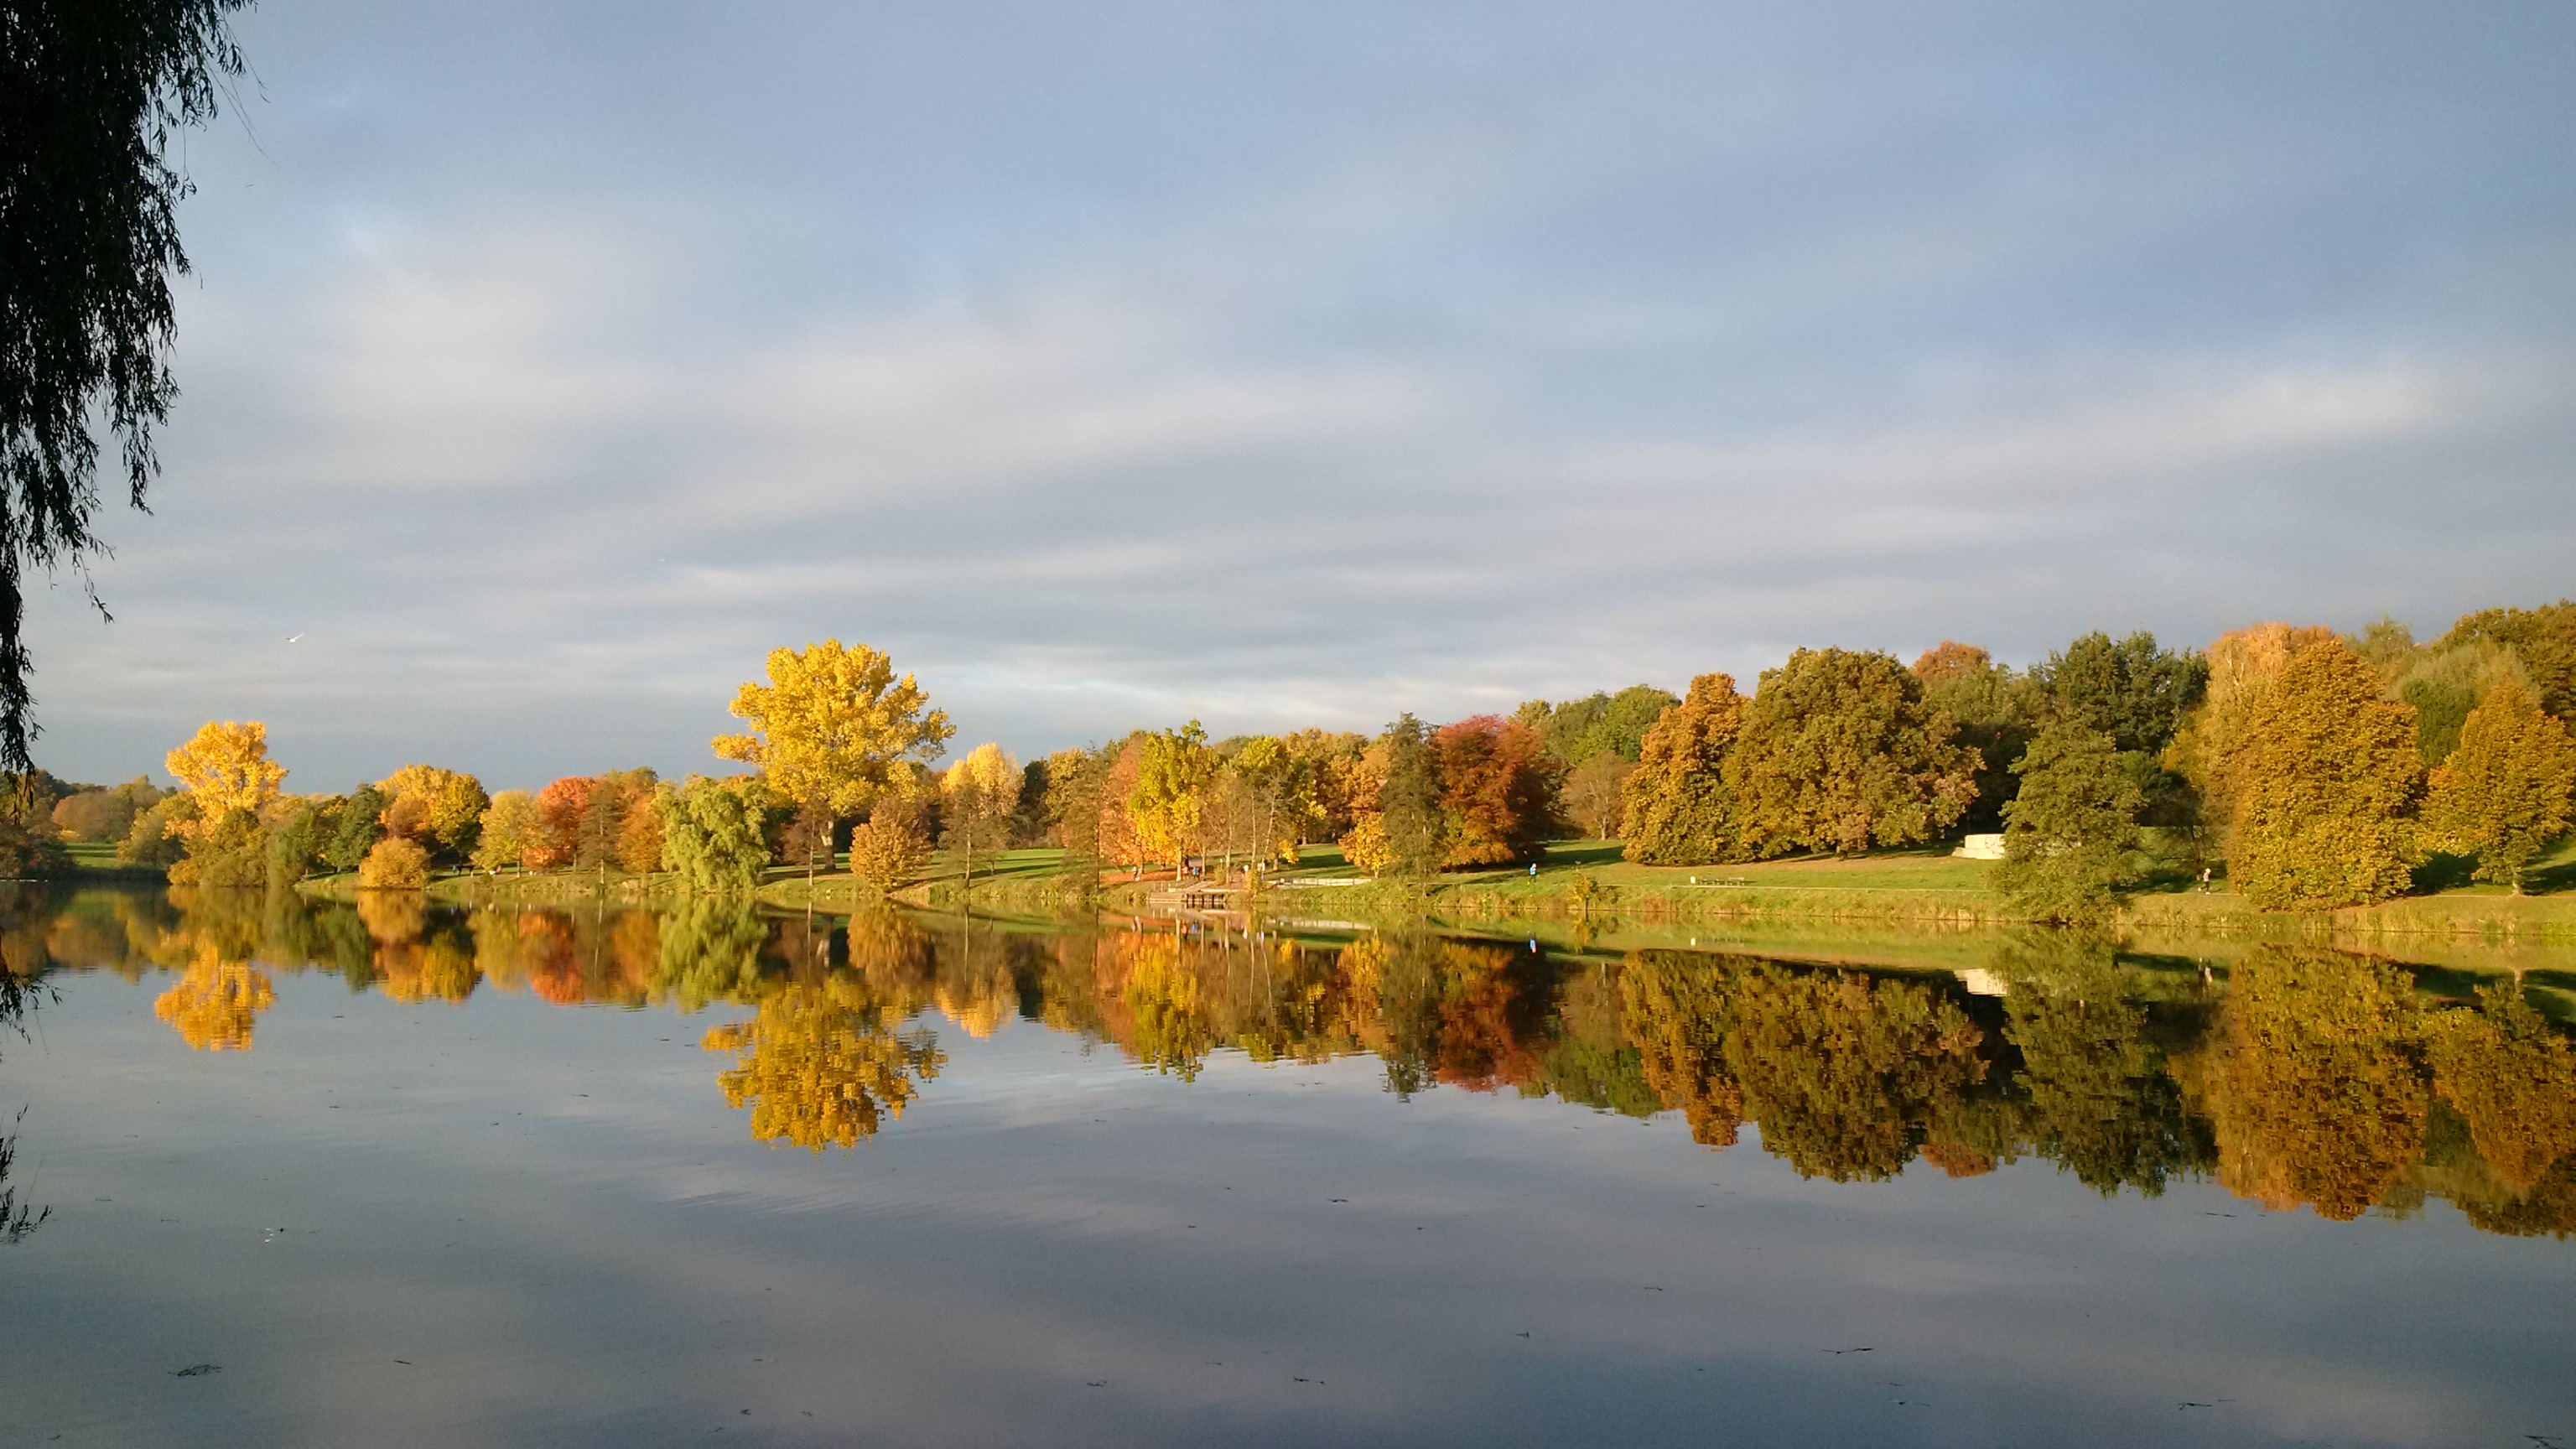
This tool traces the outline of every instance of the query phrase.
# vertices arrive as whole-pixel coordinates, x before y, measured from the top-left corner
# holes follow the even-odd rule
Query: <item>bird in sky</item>
[[[298,633],[297,635],[291,636],[285,641],[291,645],[297,643],[300,639],[304,637],[304,633]]]

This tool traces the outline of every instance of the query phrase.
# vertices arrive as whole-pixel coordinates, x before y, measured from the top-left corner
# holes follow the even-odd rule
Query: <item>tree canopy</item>
[[[30,570],[83,566],[105,546],[95,533],[99,420],[118,441],[128,498],[138,509],[157,470],[153,435],[177,394],[165,357],[175,338],[171,278],[189,270],[177,228],[176,205],[192,188],[163,158],[172,132],[213,119],[222,80],[244,69],[228,21],[248,0],[18,0],[0,23],[0,268],[0,552],[0,769],[29,771],[33,722],[29,656],[22,639],[25,581]]]
[[[1741,738],[1726,760],[1725,781],[1738,797],[1745,843],[1758,855],[1769,856],[1802,849],[1846,853],[1925,840],[1957,820],[1974,794],[1975,754],[1954,741],[1951,720],[1924,701],[1921,681],[1885,653],[1798,649],[1782,667],[1765,672],[1743,718]]]
[[[910,674],[897,681],[887,656],[868,646],[829,639],[801,650],[775,649],[767,658],[768,684],[746,683],[739,690],[729,712],[749,723],[748,733],[719,736],[711,744],[718,757],[760,766],[773,789],[789,800],[843,817],[860,812],[894,782],[898,766],[937,758],[954,732],[944,712],[929,708],[926,696]]]

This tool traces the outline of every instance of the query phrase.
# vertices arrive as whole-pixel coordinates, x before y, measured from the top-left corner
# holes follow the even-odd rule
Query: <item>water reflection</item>
[[[280,973],[323,971],[402,1003],[461,1002],[486,987],[555,1004],[730,1012],[702,1041],[725,1058],[714,1083],[758,1140],[819,1150],[860,1144],[920,1101],[945,1064],[939,1030],[983,1036],[1025,1019],[1187,1083],[1223,1052],[1270,1064],[1370,1054],[1399,1098],[1439,1088],[1554,1099],[1639,1118],[1679,1112],[1695,1144],[1726,1151],[1757,1128],[1760,1148],[1819,1180],[1878,1183],[1920,1162],[1956,1178],[2025,1158],[2049,1161],[2099,1193],[2157,1195],[2177,1180],[2207,1179],[2272,1210],[2306,1206],[2327,1219],[2408,1215],[2438,1196],[2489,1233],[2565,1235],[2576,1230],[2576,1048],[2508,981],[2449,996],[2394,962],[2307,944],[2255,946],[2222,974],[2121,954],[2113,941],[2051,932],[2007,938],[1966,974],[1870,972],[1717,951],[1639,949],[1612,960],[1418,930],[1326,943],[1140,921],[1083,930],[1003,930],[992,923],[881,912],[852,919],[765,917],[741,902],[698,902],[673,911],[444,910],[396,896],[341,907],[242,892],[80,893],[0,918],[11,991],[56,968],[170,976],[154,1010],[191,1049],[249,1050]]]

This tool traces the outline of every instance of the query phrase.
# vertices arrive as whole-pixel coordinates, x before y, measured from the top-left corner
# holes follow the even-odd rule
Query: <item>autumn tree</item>
[[[374,786],[388,800],[384,812],[389,830],[397,816],[409,816],[416,824],[398,832],[419,840],[438,859],[461,862],[471,854],[483,812],[491,802],[480,782],[472,775],[425,764],[407,765]]]
[[[945,713],[932,708],[911,674],[897,680],[887,656],[862,643],[845,647],[835,638],[799,650],[775,649],[767,657],[768,684],[743,684],[729,710],[751,726],[746,733],[718,737],[711,743],[717,756],[760,767],[771,789],[795,804],[839,820],[863,812],[879,795],[901,783],[912,764],[937,758],[954,731]]]
[[[2020,674],[1995,662],[1983,647],[1947,640],[1920,655],[1910,669],[1923,684],[1925,703],[1950,715],[1958,742],[1977,753],[1974,781],[1976,796],[1958,822],[1969,832],[1994,832],[2003,829],[2001,809],[2020,785],[2010,767],[2025,750],[2033,729],[2034,690]]]
[[[2112,738],[2115,752],[2160,754],[2170,743],[2188,712],[2200,703],[2211,671],[2207,660],[2162,649],[2150,632],[2140,631],[2116,642],[2097,630],[2074,641],[2032,670],[2032,681],[2048,708]]]
[[[676,790],[658,798],[664,815],[664,856],[684,894],[745,895],[756,889],[769,858],[764,805],[754,793],[754,782],[693,776]]]
[[[2014,768],[2021,787],[2005,807],[2004,858],[1991,872],[1991,883],[2021,914],[2038,921],[2067,922],[2097,919],[2108,913],[2117,887],[2129,876],[2129,858],[2138,841],[2135,816],[2144,794],[2124,767],[2113,736],[2093,726],[2084,714],[2057,715],[2031,742]]]
[[[1589,838],[1599,840],[1617,839],[1624,833],[1626,818],[1624,793],[1625,783],[1639,766],[1615,754],[1601,753],[1568,772],[1560,791],[1560,806],[1567,819]]]
[[[911,882],[930,856],[928,830],[923,821],[925,801],[908,792],[881,796],[865,821],[851,833],[849,853],[851,875],[882,893],[889,893]]]
[[[1806,848],[1843,854],[1928,840],[1957,820],[1973,796],[1976,755],[1953,741],[1950,719],[1924,702],[1921,681],[1884,653],[1800,649],[1782,667],[1765,672],[1754,699],[1743,709],[1740,737],[1726,759],[1722,777],[1737,798],[1743,838],[1753,853],[1768,857]]]
[[[669,787],[655,779],[630,794],[618,825],[614,849],[615,862],[624,870],[638,875],[656,873],[664,869],[666,814],[662,798],[669,793]]]
[[[255,815],[276,797],[287,770],[268,759],[265,726],[259,721],[242,722],[207,722],[189,742],[168,753],[164,766],[196,803],[200,819],[210,823],[221,819],[229,810],[242,809]]]
[[[195,829],[201,815],[195,797],[185,792],[173,792],[136,816],[116,851],[119,862],[151,869],[168,869],[176,865],[184,856],[184,836]]]
[[[426,849],[415,840],[401,836],[389,835],[372,847],[358,869],[358,884],[364,890],[418,890],[427,884],[430,872],[430,858]]]
[[[32,787],[32,781],[23,774],[13,782],[0,788],[0,878],[20,880],[60,878],[71,874],[76,867],[53,821],[53,802]]]
[[[2576,810],[2576,747],[2564,722],[2545,713],[2519,684],[2509,682],[2497,689],[2465,719],[2456,750],[2433,774],[2423,816],[2431,845],[2450,853],[2478,857],[2477,878],[2505,883],[2519,896],[2527,863],[2549,844],[2567,833]]]
[[[2528,673],[2536,703],[2546,712],[2563,721],[2576,721],[2576,601],[2563,600],[2533,609],[2501,608],[2481,611],[2462,617],[2440,642],[2448,646],[2487,643],[2510,648]]]
[[[938,778],[942,830],[952,851],[956,854],[965,884],[970,888],[978,851],[994,851],[1007,843],[1009,828],[1016,815],[1023,777],[1020,766],[997,744],[989,742],[978,746],[952,763]]]
[[[2229,855],[2231,880],[2250,900],[2266,909],[2328,909],[2385,899],[2407,890],[2416,849],[2413,810],[2421,772],[2411,709],[2383,697],[2383,681],[2367,662],[2336,638],[2300,651],[2258,691],[2246,713],[2243,739],[2234,746],[2228,773],[2237,803]]]
[[[1730,675],[1714,673],[1695,676],[1684,699],[1662,715],[1643,738],[1640,764],[1623,784],[1626,858],[1648,864],[1703,864],[1740,858],[1743,849],[1735,796],[1724,775],[1725,760],[1740,734],[1745,704]]]
[[[1433,734],[1431,745],[1440,786],[1439,802],[1444,824],[1442,864],[1449,866],[1497,865],[1534,859],[1553,824],[1556,784],[1564,766],[1549,758],[1539,732],[1520,722],[1486,714],[1444,726]]]
[[[1143,737],[1137,777],[1126,802],[1142,847],[1153,856],[1174,860],[1176,873],[1185,873],[1187,853],[1206,808],[1206,793],[1216,774],[1217,762],[1199,722],[1194,719],[1180,731],[1167,730]]]
[[[582,827],[599,782],[592,776],[565,776],[551,782],[539,791],[534,802],[536,821],[529,848],[523,853],[523,863],[531,870],[562,868],[574,864],[582,844]]]
[[[2298,654],[2315,647],[2340,642],[2333,630],[2320,626],[2292,626],[2275,621],[2222,634],[2205,652],[2208,671],[2199,706],[2188,712],[2162,755],[2162,766],[2187,780],[2198,794],[2208,818],[2233,825],[2242,788],[2244,756],[2256,738],[2252,713],[2265,690]]]
[[[72,794],[53,804],[50,817],[67,839],[113,843],[124,838],[135,817],[159,801],[163,793],[140,775],[134,780],[115,787],[87,790]]]
[[[541,821],[534,796],[523,790],[505,790],[491,797],[479,820],[476,844],[469,863],[488,873],[520,863],[535,844]]]
[[[193,1050],[250,1050],[257,1017],[274,1004],[275,991],[266,973],[246,960],[229,960],[201,946],[183,977],[164,991],[154,1002],[154,1015],[170,1025]]]

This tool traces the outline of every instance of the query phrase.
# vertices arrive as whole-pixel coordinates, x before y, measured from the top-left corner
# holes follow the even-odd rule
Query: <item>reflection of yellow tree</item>
[[[2312,946],[2260,945],[2234,970],[2214,1041],[2181,1072],[2204,1099],[2219,1149],[2219,1180],[2233,1192],[2277,1210],[2311,1202],[2320,1216],[2339,1221],[2356,1218],[2405,1172],[2423,1143],[2428,1099],[2417,1056],[2422,1024],[2408,976],[2383,962]]]
[[[226,960],[210,941],[202,943],[184,977],[161,994],[155,1003],[155,1016],[171,1025],[191,1048],[202,1050],[249,1050],[256,1016],[274,1003],[274,992],[266,973],[244,960]]]
[[[1767,968],[1745,974],[1735,996],[1735,1026],[1726,1043],[1726,1059],[1769,1151],[1785,1157],[1805,1176],[1825,1176],[1837,1181],[1891,1178],[1909,1161],[1930,1120],[1950,1110],[1985,1070],[1976,1053],[1983,1034],[1957,1006],[1916,983],[1871,980],[1855,973],[1794,973]]]
[[[703,1039],[706,1050],[736,1052],[738,1063],[717,1078],[731,1107],[751,1107],[751,1135],[770,1144],[791,1143],[819,1152],[830,1145],[851,1146],[880,1130],[882,1116],[898,1117],[916,1092],[914,1081],[933,1079],[945,1061],[930,1031],[897,1032],[889,1014],[858,979],[842,974],[820,984],[791,983],[760,1001],[755,1020],[712,1028]]]
[[[1735,1144],[1743,1114],[1743,1095],[1724,1062],[1729,970],[1705,956],[1650,950],[1633,953],[1620,977],[1626,1036],[1641,1052],[1644,1077],[1666,1106],[1683,1111],[1695,1142],[1720,1149]]]
[[[1132,938],[1139,943],[1132,957],[1122,996],[1133,1029],[1128,1046],[1141,1063],[1193,1081],[1214,1040],[1199,979],[1182,964],[1177,941],[1158,935]]]
[[[2479,1011],[2445,1011],[2433,1022],[2429,1045],[2437,1088],[2465,1119],[2478,1154],[2515,1192],[2528,1192],[2561,1159],[2576,1153],[2576,1052],[2530,1007],[2513,984],[2501,983],[2481,990]]]

